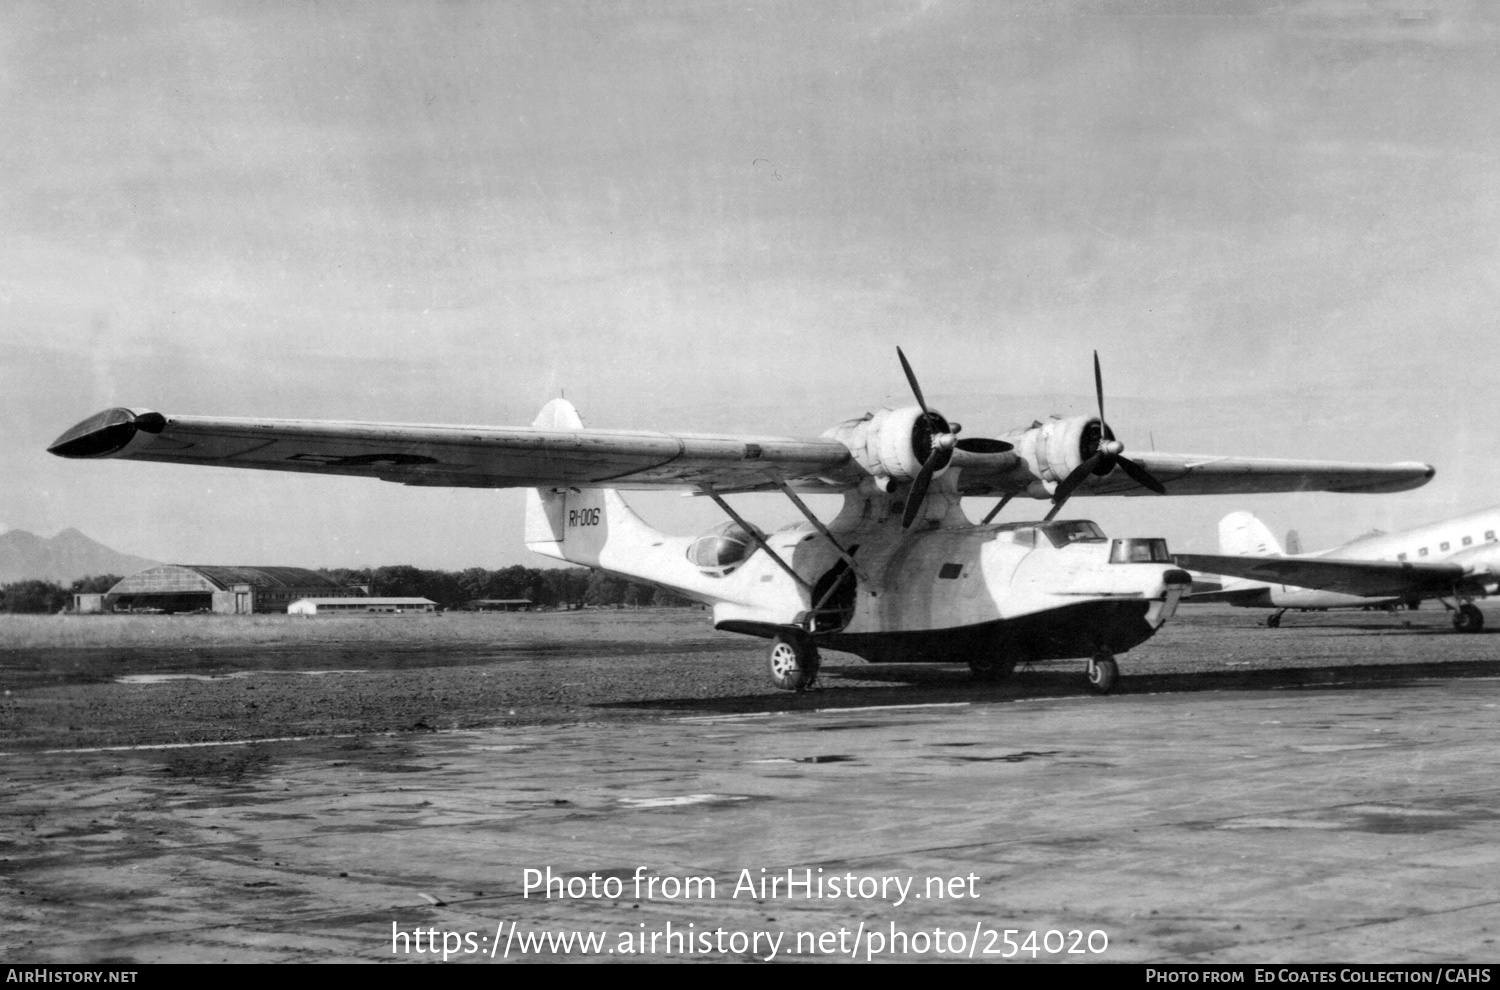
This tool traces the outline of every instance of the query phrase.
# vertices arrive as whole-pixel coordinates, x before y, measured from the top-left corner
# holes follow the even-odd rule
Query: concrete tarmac
[[[1493,771],[1500,679],[1467,677],[1281,690],[1236,690],[818,710],[815,693],[804,710],[188,748],[5,755],[0,762],[8,802],[0,851],[0,957],[11,962],[195,962],[440,961],[448,962],[889,959],[1090,962],[1496,962],[1500,953],[1500,788]]]

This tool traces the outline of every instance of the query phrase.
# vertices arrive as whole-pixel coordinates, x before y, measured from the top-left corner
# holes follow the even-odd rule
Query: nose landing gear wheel
[[[1101,654],[1090,659],[1087,670],[1087,678],[1090,686],[1097,694],[1108,694],[1116,685],[1118,678],[1118,667],[1116,661],[1109,654]]]
[[[809,641],[802,637],[779,635],[774,640],[769,652],[769,664],[772,681],[779,689],[793,691],[805,691],[815,682],[820,664],[820,658],[816,647]]]
[[[1460,632],[1471,633],[1479,632],[1483,629],[1484,621],[1483,613],[1472,603],[1465,603],[1456,610],[1452,620],[1455,629]]]

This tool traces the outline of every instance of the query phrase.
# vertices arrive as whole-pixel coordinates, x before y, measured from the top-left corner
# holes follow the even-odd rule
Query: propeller
[[[950,423],[942,416],[929,410],[913,369],[901,349],[897,346],[897,354],[909,385],[922,412],[921,422],[928,431],[929,451],[907,494],[902,521],[903,528],[909,528],[919,512],[936,471],[947,465],[955,449],[976,454],[1004,453],[1014,448],[1007,442],[989,438],[957,438],[962,426],[957,423]]]
[[[1166,489],[1142,465],[1123,456],[1124,445],[1115,439],[1105,420],[1102,375],[1098,353],[1094,351],[1094,371],[1100,428],[1100,436],[1095,453],[1087,458],[1060,483],[1054,493],[1052,508],[1043,521],[1049,521],[1056,516],[1073,493],[1091,473],[1105,476],[1117,466],[1134,481],[1157,494],[1166,494]]]
[[[913,370],[901,349],[897,346],[897,354],[910,387],[922,412],[922,422],[930,432],[929,440],[930,450],[908,492],[903,512],[902,525],[904,529],[910,527],[920,509],[933,476],[938,468],[945,466],[957,444],[958,424],[949,424],[940,416],[934,414],[929,410]]]

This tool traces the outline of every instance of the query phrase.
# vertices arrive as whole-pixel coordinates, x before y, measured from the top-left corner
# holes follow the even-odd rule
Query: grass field
[[[0,615],[0,649],[85,649],[89,648],[347,644],[424,645],[541,645],[598,641],[652,643],[698,638],[709,640],[728,635],[713,632],[709,614],[699,609],[588,610],[527,613],[446,613],[439,615],[298,617],[283,615],[230,616],[226,615]]]

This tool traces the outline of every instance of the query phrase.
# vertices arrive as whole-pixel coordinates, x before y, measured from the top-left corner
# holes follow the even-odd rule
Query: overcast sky
[[[1500,266],[1500,32],[1487,5],[1424,0],[1261,3],[738,2],[47,3],[0,6],[0,304],[2,308],[0,524],[48,535],[70,525],[122,551],[174,562],[353,566],[404,563],[450,568],[544,562],[521,547],[521,493],[409,489],[376,481],[51,458],[45,445],[85,415],[116,404],[189,414],[518,425],[563,390],[590,426],[815,435],[843,416],[910,399],[893,348],[904,346],[931,401],[977,437],[1092,408],[1091,350],[1101,351],[1111,424],[1129,447],[1208,453],[1433,462],[1437,480],[1406,495],[1076,500],[1069,510],[1121,535],[1167,535],[1176,549],[1213,550],[1219,516],[1246,507],[1314,548],[1500,503],[1494,438]],[[660,495],[633,499],[662,528],[687,533],[718,520],[711,504]],[[777,496],[741,496],[740,508],[763,522],[792,518]]]

